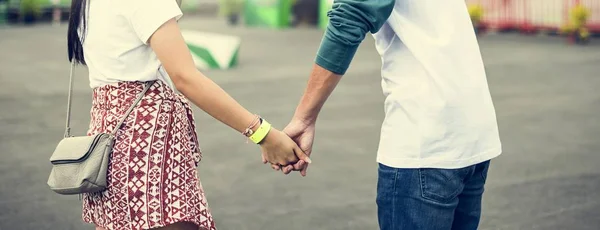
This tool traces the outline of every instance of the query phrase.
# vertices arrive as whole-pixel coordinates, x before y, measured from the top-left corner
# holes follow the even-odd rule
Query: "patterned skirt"
[[[132,230],[156,228],[179,222],[193,222],[203,230],[212,230],[216,229],[196,170],[201,154],[196,136],[194,118],[188,101],[180,94],[176,93],[162,81],[156,81],[119,129],[113,149],[108,170],[108,187],[105,191],[95,194],[84,194],[83,199],[83,220],[109,230]],[[101,132],[111,132],[125,112],[144,88],[144,82],[122,82],[117,85],[107,85],[94,89],[90,124],[88,136]]]

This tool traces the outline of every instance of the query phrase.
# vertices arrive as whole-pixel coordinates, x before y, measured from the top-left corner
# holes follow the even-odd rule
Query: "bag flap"
[[[50,159],[50,163],[55,163],[58,161],[78,161],[82,160],[87,157],[93,146],[100,140],[102,136],[107,134],[102,133],[92,136],[86,136],[70,137],[62,139],[56,148]]]

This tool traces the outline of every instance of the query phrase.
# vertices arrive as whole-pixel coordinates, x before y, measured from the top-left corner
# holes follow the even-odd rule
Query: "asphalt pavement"
[[[504,153],[492,161],[485,193],[481,229],[599,230],[600,226],[600,52],[599,38],[588,46],[567,45],[564,39],[554,37],[509,35],[490,35],[481,37],[480,42],[499,123]],[[199,134],[204,156],[198,171],[219,230],[321,229],[326,230],[362,230],[377,229],[375,190],[377,172],[375,159],[383,113],[383,98],[380,86],[380,59],[375,50],[372,39],[369,35],[362,45],[350,69],[324,108],[317,125],[317,133],[309,175],[303,178],[296,174],[284,176],[261,164],[258,147],[246,143],[242,136],[195,108]],[[50,191],[46,184],[50,166],[48,159],[63,132],[69,65],[66,59],[66,27],[39,26],[0,28],[0,230],[94,229],[81,221],[81,203],[76,196],[60,196]],[[208,75],[248,109],[267,118],[278,128],[283,128],[289,120],[304,88],[322,32],[316,29],[273,30],[229,27],[219,20],[187,16],[180,22],[183,28],[237,35],[242,37],[239,66],[234,69],[204,71]],[[76,70],[73,128],[75,133],[84,134],[88,126],[91,95],[85,68]]]

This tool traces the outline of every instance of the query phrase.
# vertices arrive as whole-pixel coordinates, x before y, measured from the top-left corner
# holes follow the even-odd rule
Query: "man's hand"
[[[307,156],[311,155],[315,132],[315,122],[308,122],[297,119],[293,119],[284,129],[283,132],[287,134],[291,139],[295,141],[298,146],[302,149]],[[301,176],[306,176],[308,164],[303,160],[299,160],[296,164],[284,166],[281,170],[282,170],[284,174],[288,174],[292,171],[300,171]],[[281,169],[276,165],[272,165],[273,169],[277,170]]]
[[[305,91],[295,112],[292,120],[283,131],[309,156],[311,155],[315,129],[315,124],[319,113],[326,100],[335,88],[342,76],[315,64],[309,78]],[[271,165],[274,170],[282,170],[284,174],[289,174],[292,170],[299,171],[302,176],[306,176],[306,172],[308,165],[301,158],[296,164],[281,167],[278,165]],[[264,164],[266,162],[263,157]]]

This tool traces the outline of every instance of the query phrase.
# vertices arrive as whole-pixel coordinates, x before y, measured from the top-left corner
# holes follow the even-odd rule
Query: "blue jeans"
[[[481,163],[460,169],[435,169],[431,168],[411,169],[394,168],[379,164],[378,174],[377,199],[379,225],[381,230],[476,230],[480,221],[482,196],[489,166],[489,160]]]

